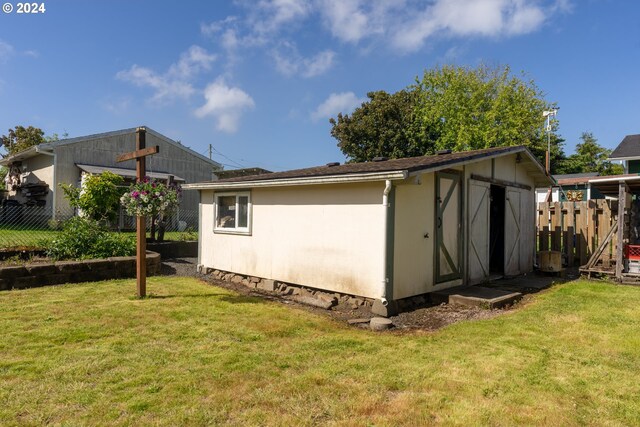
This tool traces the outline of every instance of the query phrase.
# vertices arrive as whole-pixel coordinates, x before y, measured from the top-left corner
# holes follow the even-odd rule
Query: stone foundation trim
[[[298,284],[283,282],[271,279],[239,274],[216,269],[201,265],[197,265],[197,272],[203,274],[212,276],[214,279],[243,285],[253,289],[257,289],[263,291],[273,292],[283,296],[289,296],[293,300],[301,303],[318,307],[328,309],[339,303],[351,304],[354,308],[359,307],[370,309],[374,301],[373,299],[336,292],[319,289]]]

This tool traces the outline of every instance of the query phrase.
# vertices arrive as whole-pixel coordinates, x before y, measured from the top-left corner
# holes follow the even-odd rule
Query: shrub
[[[96,221],[81,217],[75,217],[65,222],[62,233],[48,243],[47,255],[55,260],[104,258],[116,256],[131,256],[135,254],[136,244],[134,237],[110,232]]]
[[[99,221],[114,221],[118,214],[119,202],[122,191],[123,178],[113,173],[106,171],[99,175],[89,175],[84,178],[80,189],[70,184],[60,184],[64,194],[71,206],[79,209],[81,216],[90,218]]]

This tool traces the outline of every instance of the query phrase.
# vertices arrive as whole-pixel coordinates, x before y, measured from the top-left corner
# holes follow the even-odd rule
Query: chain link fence
[[[52,210],[52,207],[21,204],[11,200],[5,200],[0,207],[0,251],[46,248],[49,241],[62,231],[65,220],[77,215],[76,211],[72,208]],[[172,214],[165,218],[165,240],[197,240],[198,222],[198,211],[177,208]],[[135,217],[128,216],[122,209],[111,227],[114,232],[135,234]],[[151,229],[151,221],[147,221],[147,232]]]

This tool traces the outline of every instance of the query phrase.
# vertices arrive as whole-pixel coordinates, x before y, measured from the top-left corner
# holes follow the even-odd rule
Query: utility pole
[[[209,159],[212,160],[212,145],[210,142],[209,147]]]
[[[548,149],[546,153],[546,171],[549,176],[551,175],[550,172],[550,137],[552,128],[551,127],[551,117],[556,117],[559,107],[558,107],[543,111],[543,115],[546,119],[546,129],[548,137]]]

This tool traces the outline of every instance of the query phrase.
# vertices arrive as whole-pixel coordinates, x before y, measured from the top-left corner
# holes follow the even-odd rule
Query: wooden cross
[[[137,216],[136,227],[137,246],[136,259],[137,295],[141,298],[146,296],[146,216]],[[116,162],[121,162],[134,159],[136,160],[136,180],[140,182],[145,178],[146,172],[146,164],[145,160],[146,156],[159,153],[159,146],[145,148],[146,140],[146,127],[140,127],[136,129],[136,151],[127,153],[120,155],[116,158]]]

